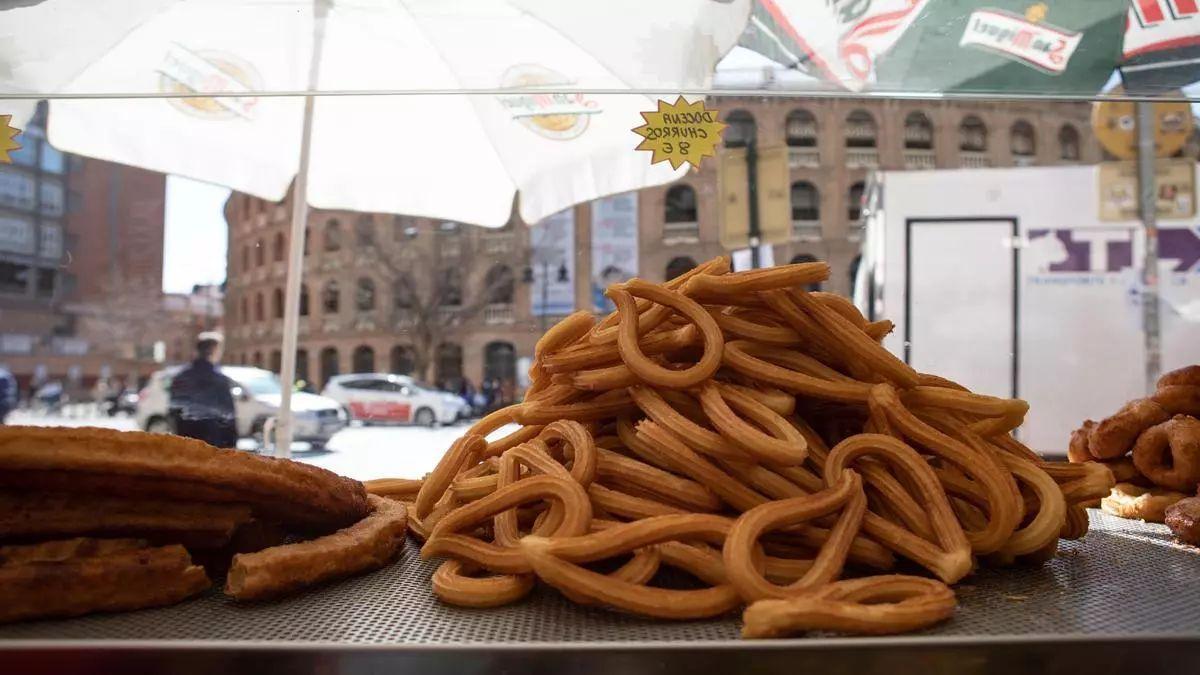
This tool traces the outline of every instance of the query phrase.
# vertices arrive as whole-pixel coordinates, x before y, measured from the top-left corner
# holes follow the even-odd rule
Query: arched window
[[[260,237],[255,244],[254,259],[255,257],[255,267],[261,267],[265,262],[265,243]]]
[[[514,300],[514,273],[508,265],[498,264],[493,266],[486,272],[484,283],[484,294],[489,304],[512,304]]]
[[[270,362],[269,369],[273,372],[278,374],[282,371],[281,356],[281,351],[277,349],[271,351],[270,356]]]
[[[988,134],[987,128],[980,118],[970,114],[962,120],[959,129],[959,146],[961,151],[970,152],[986,152],[987,148]]]
[[[696,262],[693,258],[685,256],[681,256],[671,259],[666,267],[665,274],[665,280],[671,280],[689,271],[697,266]]]
[[[272,295],[272,316],[276,319],[282,319],[284,315],[284,310],[285,302],[283,289],[279,288],[274,288]]]
[[[698,219],[696,193],[691,186],[684,184],[677,184],[668,189],[665,198],[664,222],[669,223],[695,223]]]
[[[447,307],[457,307],[461,306],[463,301],[461,268],[456,267],[443,268],[439,277],[439,305]]]
[[[340,223],[336,218],[330,218],[326,223],[324,231],[324,250],[328,252],[334,252],[341,250],[342,235]]]
[[[793,221],[819,221],[819,194],[816,187],[808,181],[797,181],[791,184],[790,195]]]
[[[296,354],[295,376],[298,381],[303,381],[307,384],[312,384],[308,382],[309,378],[309,372],[308,353],[306,349],[297,349]]]
[[[365,345],[361,345],[356,347],[352,354],[352,371],[356,373],[370,373],[375,371],[375,354],[373,348]]]
[[[1031,124],[1024,120],[1019,120],[1013,124],[1010,134],[1010,139],[1011,151],[1014,156],[1021,157],[1033,157],[1036,153],[1036,139],[1034,130]]]
[[[724,121],[728,125],[724,132],[724,146],[729,147],[744,147],[756,139],[756,124],[753,115],[748,111],[739,109],[731,112]]]
[[[514,346],[508,342],[497,341],[488,343],[485,348],[484,357],[484,371],[483,375],[485,380],[498,380],[503,383],[516,381],[516,355]]]
[[[356,285],[355,303],[356,309],[361,312],[371,311],[375,309],[376,305],[376,294],[374,282],[368,278],[359,278]]]
[[[299,308],[299,316],[308,316],[310,311],[309,308],[309,290],[307,285],[302,284],[300,289]]]
[[[283,232],[277,232],[274,238],[273,251],[273,260],[276,262],[283,262],[286,258],[287,245],[286,244],[286,238]]]
[[[869,112],[859,109],[851,112],[846,118],[845,145],[849,148],[877,148],[877,130],[875,120]]]
[[[255,351],[253,354],[252,365],[257,368],[263,368],[263,357],[261,351]]]
[[[323,313],[328,314],[337,314],[340,310],[340,292],[336,280],[331,280],[325,286],[322,292],[322,303]]]
[[[244,245],[242,249],[241,262],[241,268],[243,271],[247,271],[251,268],[250,259],[250,245]]]
[[[812,263],[819,262],[818,258],[812,254],[802,253],[792,257],[790,263],[795,264]],[[820,291],[822,284],[818,282],[807,284],[806,286],[806,290],[811,291]]]
[[[436,361],[436,380],[440,386],[445,387],[454,383],[462,378],[462,347],[453,343],[443,343],[438,347]]]
[[[904,149],[929,150],[933,148],[933,141],[934,133],[933,126],[929,118],[923,112],[912,112],[905,118],[904,139]]]
[[[240,313],[242,324],[248,323],[250,319],[248,297],[244,295],[241,299],[240,308]]]
[[[1060,159],[1068,161],[1078,161],[1081,159],[1080,136],[1076,128],[1070,124],[1064,124],[1059,131]]]
[[[860,181],[851,185],[848,192],[847,213],[849,219],[852,225],[856,224],[860,220],[862,209],[862,203],[864,191],[864,183]]]
[[[335,375],[339,374],[338,353],[337,349],[333,347],[325,347],[320,353],[320,373],[322,386],[328,382]]]
[[[397,277],[393,284],[393,296],[395,309],[410,309],[413,305],[415,297],[415,285],[412,275],[406,272],[402,272]]]
[[[816,147],[818,137],[818,125],[815,116],[807,110],[799,109],[789,113],[786,119],[785,126],[786,144],[791,147]]]
[[[254,315],[255,321],[263,321],[265,313],[264,302],[264,295],[260,292],[255,295],[254,308]]]
[[[356,243],[359,248],[367,248],[375,246],[375,226],[371,216],[364,214],[358,217],[355,225],[356,239]]]
[[[311,227],[306,227],[305,231],[305,235],[303,245],[303,255],[308,256],[310,251],[310,244],[312,237],[312,232]]]
[[[406,375],[412,374],[415,369],[415,353],[411,347],[407,345],[396,345],[391,349],[389,362],[390,366],[390,372],[397,374]]]

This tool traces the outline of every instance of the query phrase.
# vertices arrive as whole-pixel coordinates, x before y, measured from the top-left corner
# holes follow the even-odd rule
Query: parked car
[[[235,382],[231,390],[234,397],[236,421],[239,437],[260,439],[265,420],[277,414],[281,398],[281,383],[277,375],[267,370],[250,367],[229,366],[221,368],[221,372]],[[294,418],[294,440],[309,443],[314,449],[324,446],[332,436],[347,425],[348,420],[342,406],[338,402],[323,396],[302,392],[293,392],[291,401]],[[136,419],[139,427],[147,431],[167,433],[171,431],[168,419],[169,389],[172,378],[183,368],[176,366],[155,372],[139,395],[136,410]]]
[[[359,373],[334,376],[327,383],[322,394],[342,404],[352,419],[368,422],[386,422],[409,423],[421,426],[435,426],[439,424],[450,424],[465,416],[469,406],[459,395],[435,389],[417,382],[409,376],[381,373]]]

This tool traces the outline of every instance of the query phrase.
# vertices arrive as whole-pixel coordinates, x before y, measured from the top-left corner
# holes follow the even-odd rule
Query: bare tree
[[[150,360],[155,341],[166,338],[170,322],[164,322],[163,294],[156,279],[152,277],[116,276],[85,300],[72,304],[70,308],[79,320],[77,333],[89,341],[93,351],[116,358]]]
[[[463,326],[482,314],[489,305],[513,301],[515,280],[512,274],[490,274],[481,269],[464,269],[460,261],[485,259],[469,254],[473,239],[464,233],[450,235],[426,232],[405,242],[400,249],[389,253],[376,249],[377,266],[392,289],[391,325],[410,338],[413,353],[414,377],[423,381],[430,381],[438,349]],[[452,245],[460,249],[457,255],[446,255],[446,248]]]

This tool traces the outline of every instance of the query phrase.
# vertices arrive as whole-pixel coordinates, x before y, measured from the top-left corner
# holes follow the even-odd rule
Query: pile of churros
[[[0,622],[126,610],[171,604],[201,593],[212,585],[210,577],[226,576],[225,593],[238,601],[276,597],[322,582],[377,568],[394,559],[404,540],[408,513],[402,504],[367,494],[361,483],[300,463],[214,448],[202,442],[175,436],[85,428],[0,427]]]
[[[423,541],[422,557],[443,559],[432,579],[432,591],[444,602],[465,607],[495,607],[522,600],[540,580],[576,603],[665,619],[700,619],[744,609],[744,637],[769,637],[819,630],[880,635],[921,629],[951,617],[957,605],[951,586],[982,565],[1038,564],[1054,555],[1059,538],[1082,537],[1089,523],[1081,504],[1107,494],[1114,478],[1104,465],[1046,462],[1010,435],[1024,420],[1027,403],[975,394],[948,380],[914,371],[880,345],[892,324],[868,321],[842,296],[803,290],[830,274],[822,262],[731,273],[727,258],[718,258],[662,285],[635,279],[607,289],[617,311],[598,321],[584,311],[568,317],[544,334],[537,344],[525,401],[486,416],[451,446],[433,472],[420,481],[388,479],[366,483],[369,492],[409,502],[409,531]]]

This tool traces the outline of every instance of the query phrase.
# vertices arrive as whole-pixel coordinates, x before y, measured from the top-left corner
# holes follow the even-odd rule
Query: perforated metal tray
[[[468,610],[444,606],[432,597],[428,582],[437,562],[421,561],[411,543],[397,564],[375,573],[314,590],[280,602],[238,605],[216,592],[170,608],[0,627],[0,658],[54,667],[59,674],[85,664],[90,654],[119,655],[148,664],[207,664],[214,667],[236,653],[238,670],[254,660],[246,654],[271,655],[271,670],[290,669],[355,670],[408,664],[431,672],[445,665],[457,670],[477,660],[496,665],[538,656],[532,663],[566,665],[572,657],[589,666],[628,672],[639,664],[682,665],[692,661],[709,667],[734,654],[756,654],[754,671],[769,670],[782,653],[791,656],[777,664],[791,671],[804,659],[820,654],[819,664],[844,663],[867,673],[901,656],[911,666],[913,657],[928,665],[957,654],[992,667],[1016,655],[1036,659],[1039,652],[1074,669],[1082,658],[1106,670],[1126,657],[1121,646],[1137,645],[1139,673],[1153,667],[1152,652],[1173,672],[1197,672],[1200,660],[1181,670],[1175,658],[1200,648],[1200,549],[1174,544],[1166,527],[1115,518],[1093,510],[1091,530],[1081,542],[1062,542],[1055,560],[1039,568],[985,569],[956,586],[961,608],[950,622],[917,635],[870,639],[820,636],[778,641],[740,642],[738,616],[711,621],[673,623],[645,620],[609,611],[576,607],[551,590],[541,589],[520,605],[492,610]]]

